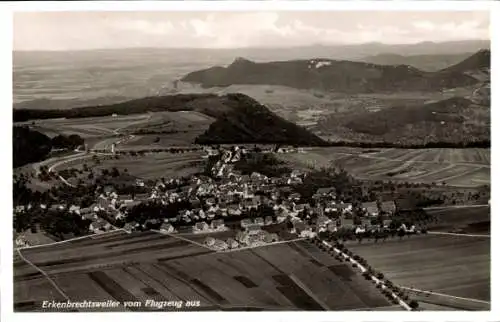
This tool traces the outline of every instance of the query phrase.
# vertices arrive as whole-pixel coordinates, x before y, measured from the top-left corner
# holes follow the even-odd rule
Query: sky
[[[330,45],[337,44],[356,44],[370,42],[380,42],[390,44],[405,44],[426,41],[437,42],[476,39],[489,39],[489,12],[485,11],[384,11],[372,12],[364,11],[252,12],[75,12],[16,12],[14,16],[13,45],[15,50],[79,50],[113,48],[147,47],[176,48],[231,48],[254,47],[286,47],[316,44]]]

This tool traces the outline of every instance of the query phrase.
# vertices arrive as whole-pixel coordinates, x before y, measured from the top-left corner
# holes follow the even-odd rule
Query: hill
[[[490,50],[480,50],[462,61],[454,65],[442,70],[442,71],[446,72],[459,73],[474,72],[479,70],[490,69],[491,63],[491,57]]]
[[[204,114],[215,119],[207,130],[196,139],[196,143],[275,143],[309,145],[324,145],[325,141],[303,128],[278,116],[253,99],[243,94],[230,94],[219,96],[212,94],[191,94],[189,95],[178,95],[149,97],[103,106],[93,106],[64,110],[39,110],[17,109],[13,110],[14,122],[19,122],[34,119],[61,118],[76,118],[105,116],[115,114],[119,115],[136,114],[149,112],[182,111],[192,111]]]
[[[44,159],[50,152],[52,148],[52,143],[50,138],[39,132],[31,130],[27,127],[16,127],[13,128],[13,164],[14,168],[33,162],[36,162]]]
[[[464,144],[475,142],[485,142],[490,140],[490,107],[479,105],[468,99],[459,97],[447,99],[422,105],[404,106],[398,106],[385,109],[375,112],[369,112],[355,115],[331,116],[320,122],[318,129],[326,132],[331,129],[342,137],[353,140],[387,142],[394,144],[409,145],[433,143]]]
[[[431,72],[425,72],[407,65],[378,65],[369,63],[341,60],[321,59],[299,60],[258,63],[242,58],[238,58],[227,67],[214,67],[189,73],[180,80],[186,82],[197,83],[205,87],[225,87],[233,84],[274,85],[281,85],[301,89],[315,89],[348,93],[369,93],[413,91],[436,91],[459,87],[470,86],[478,83],[478,79],[453,69]]]
[[[359,61],[375,64],[386,65],[408,65],[424,71],[433,72],[444,69],[448,67],[456,64],[470,57],[474,53],[466,52],[468,53],[450,54],[418,55],[403,55],[392,53],[385,53],[369,56],[359,59]]]

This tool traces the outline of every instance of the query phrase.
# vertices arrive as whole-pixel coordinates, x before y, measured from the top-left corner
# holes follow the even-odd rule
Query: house
[[[365,202],[367,203],[362,203],[362,207],[366,212],[368,216],[378,216],[379,212],[377,204],[377,202]]]
[[[258,217],[254,219],[254,224],[258,225],[263,226],[264,224],[265,223],[263,218],[262,217]]]
[[[136,222],[128,222],[127,224],[126,222],[123,228],[125,230],[128,232],[131,232],[136,228],[135,223]]]
[[[228,249],[228,247],[227,243],[222,240],[216,239],[214,245],[213,243],[212,248],[217,249],[215,250],[222,251]]]
[[[238,216],[242,213],[239,207],[240,206],[236,204],[232,204],[227,207],[227,213],[232,216]]]
[[[384,228],[388,228],[390,225],[392,221],[393,220],[388,219],[384,219],[386,220],[383,220],[382,225]]]
[[[111,226],[108,222],[104,220],[99,218],[91,223],[88,229],[97,234],[97,233],[101,233],[106,231],[110,229],[111,227]]]
[[[271,225],[273,222],[273,218],[270,216],[266,216],[264,219],[264,225]]]
[[[223,230],[225,228],[224,221],[223,219],[216,219],[218,220],[213,220],[211,223],[211,228],[217,230]]]
[[[301,199],[301,195],[298,193],[294,193],[290,194],[288,198],[289,200],[298,201]]]
[[[297,178],[302,176],[305,174],[302,171],[298,170],[294,170],[290,173],[290,177],[293,178]]]
[[[315,222],[316,226],[320,227],[324,227],[325,226],[331,221],[328,217],[323,215],[319,215],[316,219]]]
[[[359,234],[367,232],[366,231],[366,229],[364,227],[358,226],[355,230],[355,234]]]
[[[383,201],[381,205],[381,210],[383,214],[387,214],[390,215],[394,214],[396,211],[396,205],[394,201]]]
[[[364,217],[362,218],[361,219],[361,226],[367,229],[371,228],[372,227],[371,218]]]
[[[354,228],[354,223],[353,219],[348,219],[343,216],[341,217],[340,218],[340,226],[343,228],[350,229]]]
[[[329,224],[328,222],[326,229],[327,227],[327,231],[332,232],[336,232],[338,228],[337,229],[337,224],[334,222],[330,222]]]
[[[314,199],[330,198],[334,198],[336,195],[336,189],[333,187],[328,187],[326,188],[319,188],[313,196]]]
[[[247,228],[248,226],[252,225],[252,220],[250,219],[244,219],[242,220],[241,220],[240,224],[243,229]]]
[[[287,210],[284,208],[278,208],[275,212],[275,213],[277,217],[277,221],[278,223],[282,223],[288,216],[289,215]]]
[[[211,206],[216,204],[216,202],[215,198],[211,197],[212,198],[207,198],[205,201],[206,205]]]
[[[268,243],[277,242],[279,239],[277,234],[275,233],[269,233],[271,234],[266,234],[264,237],[264,242]]]
[[[253,224],[246,227],[246,231],[249,235],[253,235],[257,234],[261,231],[261,226],[257,224]]]
[[[216,242],[215,238],[211,237],[206,237],[204,241],[204,244],[208,246],[209,247],[210,247],[214,246]]]
[[[197,222],[194,227],[194,232],[203,232],[209,230],[209,226],[206,222],[202,221],[204,222]]]
[[[163,232],[168,233],[172,233],[176,230],[175,229],[170,223],[165,223],[164,221],[160,227],[160,231]]]
[[[353,207],[351,203],[339,203],[335,205],[335,208],[339,211],[343,213],[347,213],[352,211]]]
[[[235,238],[237,242],[244,244],[246,244],[248,236],[248,233],[246,232],[240,231],[236,234]]]
[[[239,243],[234,239],[232,238],[228,238],[226,242],[226,245],[227,243],[229,249],[235,249],[239,247]]]
[[[80,212],[80,206],[72,205],[71,205],[69,209],[69,212],[76,214],[78,214],[79,216]]]
[[[309,208],[309,204],[298,204],[293,207],[294,210],[298,212],[302,212],[308,209]]]
[[[116,189],[111,185],[106,185],[103,189],[103,193],[108,196],[112,194],[112,193],[116,193]]]

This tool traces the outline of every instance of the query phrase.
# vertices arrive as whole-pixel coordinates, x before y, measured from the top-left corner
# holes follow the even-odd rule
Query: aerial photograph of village
[[[490,17],[488,11],[237,11],[61,12],[16,12],[13,16],[13,303],[13,312],[110,312],[237,311],[490,311]]]

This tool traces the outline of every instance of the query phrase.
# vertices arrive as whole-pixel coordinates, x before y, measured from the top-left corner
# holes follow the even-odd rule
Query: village
[[[203,242],[207,247],[220,251],[249,247],[278,242],[283,239],[298,238],[312,238],[320,234],[353,233],[357,236],[368,233],[387,232],[392,223],[391,216],[396,212],[397,206],[395,201],[375,201],[361,203],[361,209],[354,209],[352,204],[338,199],[334,187],[319,188],[313,196],[311,202],[304,202],[300,194],[293,191],[293,186],[301,184],[307,173],[295,170],[286,176],[269,178],[257,172],[245,175],[234,169],[234,163],[245,157],[248,152],[245,148],[236,147],[220,148],[204,148],[208,158],[214,158],[218,160],[211,168],[211,176],[193,176],[187,179],[173,179],[158,182],[150,188],[150,192],[134,195],[119,195],[111,184],[104,187],[93,205],[84,209],[76,205],[51,205],[52,210],[66,211],[90,222],[89,233],[98,234],[120,229],[130,232],[148,230],[156,230],[164,234],[187,233],[208,235]],[[131,214],[138,205],[154,203],[163,207],[181,204],[185,205],[175,214],[169,214],[163,218],[148,218],[139,223],[131,218]],[[15,241],[17,247],[34,246],[22,233]],[[409,233],[417,233],[416,227],[403,224],[396,229]],[[31,205],[15,207],[15,213],[30,211]],[[232,236],[219,239],[217,232],[229,232]],[[277,153],[286,153],[288,148],[280,148]],[[137,180],[136,185],[144,188],[144,182]],[[265,150],[260,153],[268,153],[273,150]]]

